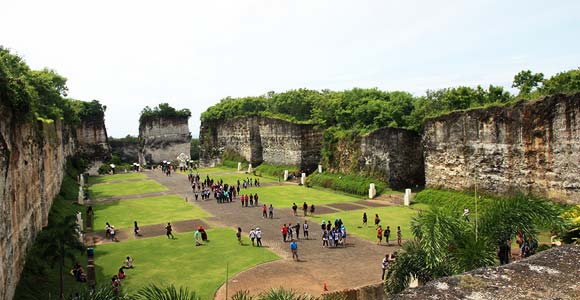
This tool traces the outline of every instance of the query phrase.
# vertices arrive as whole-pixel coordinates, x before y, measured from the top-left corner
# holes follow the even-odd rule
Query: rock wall
[[[121,160],[130,163],[139,162],[140,145],[138,141],[133,142],[131,141],[126,141],[114,139],[110,139],[109,142],[111,149],[112,154],[119,156]]]
[[[210,166],[219,163],[220,156],[224,151],[229,150],[236,152],[255,166],[263,162],[271,164],[278,164],[299,166],[305,170],[313,170],[319,164],[322,132],[307,124],[298,124],[276,119],[261,117],[252,117],[229,120],[222,123],[202,124],[200,135],[200,153],[202,165]]]
[[[24,266],[27,247],[32,243],[37,233],[46,225],[49,211],[54,197],[59,193],[67,158],[74,153],[75,147],[71,132],[59,122],[49,124],[40,122],[36,124],[17,124],[7,112],[1,112],[0,133],[0,299],[12,299],[14,291],[20,277],[20,273]]]
[[[425,125],[423,140],[425,154],[426,183],[428,187],[441,187],[459,190],[472,189],[476,181],[478,189],[495,194],[502,194],[514,191],[523,191],[570,203],[580,203],[580,118],[580,93],[573,95],[557,95],[530,102],[521,102],[512,107],[495,107],[454,113],[430,120]]]
[[[382,128],[363,136],[346,137],[338,141],[332,155],[330,161],[325,162],[326,167],[332,171],[344,173],[356,173],[385,180],[391,188],[400,189],[424,185],[425,180],[422,149],[421,144],[421,137],[415,132],[403,129],[393,128]]]
[[[174,161],[181,152],[188,156],[190,155],[191,141],[191,136],[188,125],[188,118],[172,118],[170,119],[158,118],[151,121],[141,124],[139,128],[139,139],[140,143],[139,164],[154,164],[159,163],[165,160],[170,161]]]
[[[96,160],[103,161],[109,158],[111,153],[111,149],[109,145],[104,119],[98,119],[96,120],[89,120],[81,122],[81,125],[76,130],[76,136],[78,151],[79,151]]]

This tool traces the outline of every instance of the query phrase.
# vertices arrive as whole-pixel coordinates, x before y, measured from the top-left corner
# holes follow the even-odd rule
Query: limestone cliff
[[[201,165],[214,165],[219,163],[220,156],[227,148],[239,154],[255,166],[263,162],[271,164],[278,164],[299,166],[305,170],[313,170],[320,161],[321,132],[312,125],[304,124],[297,124],[277,119],[261,117],[252,117],[248,118],[241,118],[225,121],[221,123],[203,123],[200,130],[201,160]]]
[[[580,203],[580,114],[580,93],[573,95],[557,95],[530,102],[521,102],[511,107],[494,107],[453,113],[430,120],[426,123],[423,138],[426,174],[426,183],[428,187],[441,187],[459,190],[472,189],[476,181],[478,189],[497,194],[519,191],[530,192],[570,203]]]
[[[139,160],[140,164],[153,164],[161,162],[165,160],[174,162],[179,154],[183,153],[189,156],[191,145],[191,135],[189,131],[188,122],[189,117],[175,117],[173,118],[156,118],[150,119],[139,125],[139,137],[140,145]]]
[[[422,149],[421,144],[421,137],[415,132],[403,129],[393,128],[382,128],[362,136],[346,137],[338,140],[330,158],[325,162],[325,166],[332,171],[344,173],[356,173],[381,179],[388,183],[390,187],[395,189],[412,188],[416,186],[423,186],[425,181]]]
[[[52,122],[24,122],[14,115],[0,103],[0,299],[12,299],[17,284],[24,265],[26,252],[39,231],[47,224],[49,212],[55,196],[59,193],[65,170],[66,159],[77,153],[96,155],[95,149],[102,149],[99,155],[106,155],[106,134],[98,133],[104,131],[104,122],[101,129],[97,129],[91,124],[81,124],[79,129],[72,129],[60,121]]]
[[[76,130],[76,137],[78,149],[82,153],[96,160],[103,161],[109,158],[111,153],[111,149],[108,142],[107,132],[105,127],[104,118],[99,118],[97,119],[91,119],[82,121],[80,125]]]
[[[109,143],[111,147],[112,154],[117,155],[122,161],[131,163],[138,162],[139,160],[140,146],[138,141],[131,141],[120,139],[109,139]]]

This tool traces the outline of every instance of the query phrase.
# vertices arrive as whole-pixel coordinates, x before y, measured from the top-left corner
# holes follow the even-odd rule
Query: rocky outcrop
[[[141,165],[159,163],[165,160],[170,161],[174,161],[182,153],[190,156],[191,140],[191,135],[189,131],[188,122],[189,117],[176,117],[172,118],[156,118],[150,119],[139,125],[139,141],[141,147],[139,153],[139,161]]]
[[[103,117],[95,120],[92,119],[83,121],[77,129],[76,127],[76,136],[78,151],[91,158],[98,161],[103,161],[109,158],[111,153],[111,149],[108,142],[107,133]]]
[[[201,157],[201,165],[211,166],[219,163],[221,154],[226,150],[233,151],[255,166],[263,162],[271,164],[294,165],[306,170],[313,170],[319,164],[322,132],[310,124],[297,124],[282,120],[262,117],[251,117],[230,120],[220,123],[202,124],[200,133]]]
[[[75,150],[73,136],[70,131],[59,121],[53,123],[19,124],[13,120],[12,116],[5,112],[1,112],[2,118],[0,122],[0,293],[0,299],[11,299],[25,262],[26,249],[33,241],[37,233],[46,225],[49,211],[54,197],[59,192],[64,172],[66,160]]]
[[[121,139],[116,139],[112,138],[114,139],[109,139],[109,143],[111,148],[112,155],[117,155],[122,161],[132,163],[139,161],[140,145],[138,141],[128,141]]]
[[[479,269],[451,277],[447,277],[432,281],[421,287],[408,289],[399,294],[392,297],[393,300],[403,300],[444,299],[448,300],[471,299],[484,299],[507,300],[526,298],[531,299],[558,299],[567,300],[580,299],[580,268],[577,267],[580,260],[580,246],[567,245],[550,249],[520,261],[499,267],[490,267]]]
[[[33,242],[36,236],[48,222],[48,215],[55,197],[59,192],[64,175],[66,162],[68,158],[78,153],[95,158],[107,155],[106,133],[103,119],[99,126],[82,123],[79,129],[73,129],[59,121],[46,121],[24,122],[16,117],[0,103],[0,299],[12,299],[14,291],[25,263],[26,250]]]
[[[454,113],[429,120],[425,125],[423,140],[424,146],[426,183],[428,187],[441,187],[459,190],[472,189],[476,183],[478,189],[496,194],[502,194],[518,191],[528,192],[570,203],[580,203],[580,128],[580,93],[573,95],[557,95],[544,98],[536,101],[522,102],[510,107],[494,107]]]
[[[329,170],[344,173],[356,173],[366,176],[382,179],[388,183],[391,188],[398,189],[423,186],[425,181],[422,149],[421,144],[421,137],[415,132],[403,129],[393,128],[383,128],[373,131],[367,135],[359,136],[344,137],[337,142],[331,158],[325,164]]]

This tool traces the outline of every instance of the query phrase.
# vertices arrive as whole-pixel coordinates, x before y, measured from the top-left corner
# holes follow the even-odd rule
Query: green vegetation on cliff
[[[66,83],[67,79],[50,69],[33,70],[17,55],[13,54],[7,49],[0,45],[0,104],[7,107],[14,115],[18,115],[21,122],[32,121],[37,119],[46,121],[63,120],[70,124],[78,124],[82,121],[99,120],[103,119],[106,107],[101,105],[98,101],[85,102],[66,98],[68,90]]]
[[[147,106],[141,111],[140,120],[139,120],[141,125],[158,119],[183,119],[187,120],[191,115],[190,109],[185,109],[177,110],[169,105],[168,103],[162,103],[157,106],[152,108]]]

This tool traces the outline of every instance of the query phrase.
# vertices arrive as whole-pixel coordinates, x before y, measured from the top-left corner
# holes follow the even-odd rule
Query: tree
[[[74,252],[84,253],[84,247],[78,237],[79,228],[76,222],[76,216],[72,215],[73,216],[66,216],[60,220],[60,222],[51,223],[50,221],[58,219],[54,217],[49,219],[49,227],[40,233],[36,243],[41,246],[40,254],[45,259],[53,266],[58,264],[59,270],[59,289],[60,299],[64,299],[64,270],[65,262],[67,259],[74,262],[75,258]]]
[[[200,146],[199,139],[197,138],[192,138],[191,142],[190,157],[191,160],[199,160],[200,156]]]
[[[551,95],[559,93],[571,93],[580,91],[580,67],[579,69],[571,70],[564,72],[559,73],[546,80],[544,80],[543,85],[539,90],[542,95]]]
[[[390,267],[387,273],[386,288],[387,293],[398,293],[408,286],[410,277],[413,276],[423,282],[444,276],[448,276],[481,267],[495,265],[496,250],[500,242],[513,238],[519,230],[524,233],[524,238],[536,238],[538,226],[546,227],[559,226],[563,223],[559,217],[559,209],[551,202],[531,196],[518,195],[508,199],[494,199],[489,203],[482,205],[482,211],[479,217],[479,229],[477,233],[473,224],[462,220],[458,210],[434,207],[417,215],[412,222],[412,229],[415,240],[404,245],[402,253]]]
[[[512,87],[519,89],[519,96],[529,96],[533,89],[539,85],[544,79],[543,73],[534,73],[530,70],[523,70],[515,75]]]

